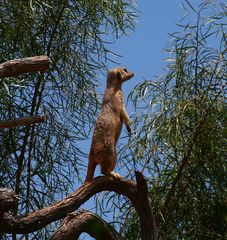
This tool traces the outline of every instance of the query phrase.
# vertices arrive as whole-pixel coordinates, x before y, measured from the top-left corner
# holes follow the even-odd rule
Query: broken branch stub
[[[1,64],[0,65],[0,78],[9,77],[14,77],[19,75],[23,73],[40,72],[38,71],[42,72],[48,69],[50,62],[48,56],[42,55],[43,56],[38,56],[30,57],[19,59],[10,60]]]
[[[47,121],[47,115],[39,115],[35,116],[28,116],[15,119],[4,120],[0,120],[0,129],[3,128],[11,128],[19,126],[29,125],[37,123],[42,123]]]

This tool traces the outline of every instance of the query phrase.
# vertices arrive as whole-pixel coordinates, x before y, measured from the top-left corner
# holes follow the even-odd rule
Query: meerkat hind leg
[[[106,164],[106,162],[101,164],[101,170],[102,174],[104,174],[106,176],[111,176],[118,179],[121,177],[119,174],[112,171],[114,169],[115,165],[115,161],[113,161],[111,165],[113,166],[108,166],[110,165]]]
[[[97,164],[93,158],[90,158],[89,160],[87,174],[85,181],[85,183],[86,183],[90,182],[93,178],[95,169]]]

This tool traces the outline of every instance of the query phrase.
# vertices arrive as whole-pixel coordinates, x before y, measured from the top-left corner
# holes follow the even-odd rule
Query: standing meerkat
[[[116,164],[116,145],[121,132],[122,126],[124,122],[129,133],[131,132],[130,123],[131,122],[125,109],[123,95],[121,87],[123,82],[133,77],[135,73],[128,72],[126,68],[119,67],[113,69],[108,72],[107,79],[107,84],[103,99],[101,111],[95,125],[89,157],[89,160],[87,174],[85,182],[89,182],[93,179],[95,168],[99,163],[101,167],[101,173],[105,175],[111,175],[115,177],[120,177],[117,173],[112,172]]]

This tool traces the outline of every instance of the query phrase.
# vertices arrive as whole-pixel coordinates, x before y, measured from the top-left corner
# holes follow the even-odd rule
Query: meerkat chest
[[[112,108],[117,115],[120,115],[121,111],[122,111],[124,102],[122,92],[120,91],[118,91],[112,95],[111,98],[111,104]]]
[[[116,107],[122,108],[124,100],[123,101],[123,96],[121,91],[120,91],[116,92],[116,93],[112,95],[112,102],[114,106],[114,107],[118,108]]]
[[[115,91],[107,92],[105,95],[103,103],[104,106],[109,109],[115,114],[119,117],[123,108],[124,102],[122,91],[118,90],[120,91]]]

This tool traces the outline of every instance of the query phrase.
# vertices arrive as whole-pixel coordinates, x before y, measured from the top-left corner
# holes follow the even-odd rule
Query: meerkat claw
[[[119,174],[112,171],[108,174],[114,178],[119,179],[122,177],[119,175]]]

